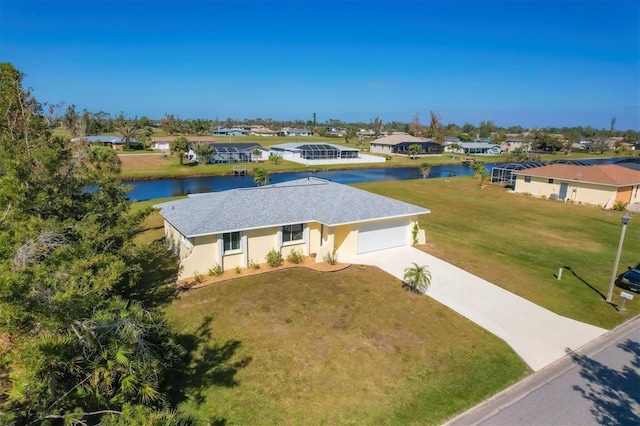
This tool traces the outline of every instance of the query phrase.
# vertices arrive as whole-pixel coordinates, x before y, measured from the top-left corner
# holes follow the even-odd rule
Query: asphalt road
[[[450,421],[447,425],[620,425],[640,425],[640,315],[609,332],[551,365]]]

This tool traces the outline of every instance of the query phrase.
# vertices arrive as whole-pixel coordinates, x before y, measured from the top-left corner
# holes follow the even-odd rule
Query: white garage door
[[[359,230],[357,250],[359,254],[396,247],[408,245],[409,240],[408,219],[395,220],[362,225]]]

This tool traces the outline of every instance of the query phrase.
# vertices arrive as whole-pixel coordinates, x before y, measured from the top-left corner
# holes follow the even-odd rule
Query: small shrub
[[[412,243],[413,245],[417,245],[418,243],[418,239],[419,227],[417,222],[415,222],[412,231]]]
[[[386,161],[388,161],[392,159],[392,158],[389,154],[385,154],[384,158],[385,158]]]
[[[196,272],[195,270],[193,279],[194,283],[201,283],[203,280],[203,278],[201,274],[197,271]]]
[[[255,270],[259,270],[260,268],[260,264],[257,263],[251,259],[249,259],[248,263],[248,267],[253,269]]]
[[[622,201],[616,201],[613,207],[613,210],[621,212],[625,211],[627,205],[628,204]]]
[[[282,265],[283,263],[283,259],[282,254],[274,249],[272,249],[267,253],[266,258],[266,260],[267,264],[271,267],[277,267]]]
[[[297,264],[301,263],[304,259],[304,257],[301,252],[295,249],[292,249],[288,256],[286,258],[289,263]]]
[[[327,263],[331,265],[335,265],[337,262],[337,258],[336,251],[335,249],[331,252],[326,253],[323,257],[323,260]]]
[[[241,272],[241,268],[240,266],[236,266],[234,269],[237,274],[240,274]]]
[[[220,276],[222,275],[224,271],[221,265],[216,263],[209,269],[208,274],[211,276]]]

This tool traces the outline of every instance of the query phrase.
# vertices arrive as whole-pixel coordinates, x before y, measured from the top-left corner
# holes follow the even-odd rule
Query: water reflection
[[[128,182],[133,188],[129,195],[130,199],[139,201],[149,199],[226,190],[230,189],[255,186],[252,175],[245,176],[223,176],[183,178]],[[419,168],[413,167],[403,167],[401,168],[355,169],[334,171],[300,172],[276,173],[271,174],[271,183],[278,183],[312,176],[344,184],[350,184],[367,182],[416,179],[422,178],[422,174]],[[449,178],[459,176],[470,176],[474,173],[468,166],[458,165],[433,165],[428,178]],[[591,164],[605,164],[620,161],[617,157],[585,161]],[[493,167],[501,163],[485,163],[489,173]]]

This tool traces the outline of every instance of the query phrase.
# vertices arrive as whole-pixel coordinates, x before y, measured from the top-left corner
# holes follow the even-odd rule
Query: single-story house
[[[170,143],[174,140],[181,136],[165,136],[161,137],[151,137],[152,144],[152,148],[160,151],[164,153],[170,153]],[[199,143],[215,143],[215,139],[210,136],[184,136],[190,144]]]
[[[242,128],[219,128],[215,130],[211,133],[215,136],[244,136],[249,134],[249,131]]]
[[[346,147],[339,145],[319,142],[317,143],[310,142],[308,143],[300,142],[294,143],[285,143],[270,146],[271,150],[286,157],[286,154],[298,156],[300,158],[309,160],[324,159],[349,159],[358,158],[359,150],[355,148]]]
[[[213,265],[219,265],[225,270],[247,266],[252,262],[263,263],[268,252],[272,249],[281,252],[284,258],[294,249],[305,255],[315,255],[316,261],[321,262],[327,253],[351,255],[410,245],[414,242],[414,228],[418,243],[424,243],[424,231],[416,228],[419,215],[430,213],[427,209],[341,184],[311,177],[277,184],[202,194],[157,205],[164,220],[165,238],[171,249],[181,260],[179,279],[191,277],[198,273],[206,273]]]
[[[266,128],[262,127],[264,128],[258,128],[250,130],[250,133],[253,135],[262,137],[277,136],[279,132]]]
[[[525,193],[546,198],[601,206],[605,208],[612,208],[616,202],[631,203],[640,202],[640,170],[615,164],[595,165],[554,164],[513,172],[516,177],[514,191],[520,193]]]
[[[280,131],[281,135],[286,136],[292,136],[290,137],[297,136],[306,137],[314,135],[313,134],[313,132],[307,129],[295,128],[285,128]]]
[[[496,155],[502,152],[500,145],[483,142],[461,142],[459,144],[464,154],[483,155]]]
[[[246,142],[248,143],[212,143],[208,144],[213,148],[213,153],[207,162],[214,164],[245,163],[257,160],[268,158],[268,150],[256,143]],[[191,160],[198,161],[197,155],[191,148],[186,155]]]
[[[98,144],[110,147],[119,150],[123,149],[126,145],[125,139],[115,136],[86,136],[79,138],[75,138],[70,141],[75,142],[79,142],[84,141],[93,144]],[[130,146],[135,145],[140,143],[137,139],[131,138],[129,141]]]
[[[370,150],[372,153],[389,154],[394,154],[409,155],[409,146],[416,144],[420,146],[422,150],[419,154],[441,155],[443,152],[443,146],[430,139],[416,137],[406,134],[393,134],[393,135],[381,137],[370,142]]]

